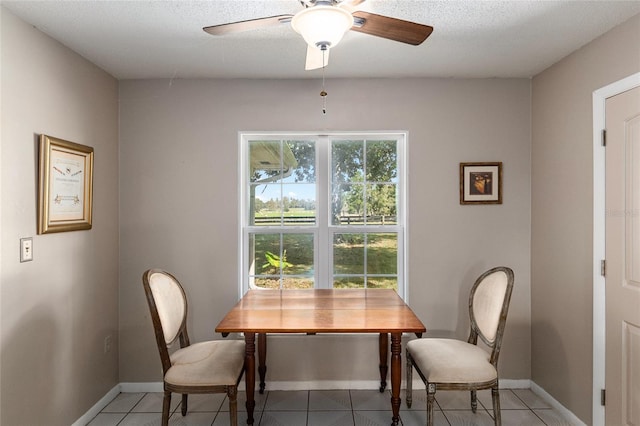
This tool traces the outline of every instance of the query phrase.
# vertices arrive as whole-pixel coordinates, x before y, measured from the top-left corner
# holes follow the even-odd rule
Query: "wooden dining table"
[[[380,377],[380,391],[385,392],[388,358],[389,336],[391,341],[391,391],[392,425],[399,425],[402,337],[403,333],[414,333],[419,337],[426,331],[425,327],[409,307],[393,289],[324,289],[302,290],[257,290],[248,291],[236,305],[228,312],[214,330],[226,336],[230,333],[243,333],[245,340],[245,368],[247,424],[254,424],[255,361],[256,335],[258,342],[260,393],[265,390],[266,360],[266,334],[271,333],[303,333],[307,334],[330,333],[379,333]]]

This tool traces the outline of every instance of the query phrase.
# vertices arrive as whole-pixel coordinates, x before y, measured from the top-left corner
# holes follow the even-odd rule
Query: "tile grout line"
[[[118,425],[120,425],[129,415],[132,411],[144,398],[147,394],[148,393],[144,393],[140,399],[128,410],[122,418],[117,424]]]
[[[535,412],[533,408],[528,405],[515,391],[514,393],[511,389],[511,391],[515,396],[517,398],[533,413],[536,418],[540,419],[541,422],[546,426],[548,426],[546,422]]]
[[[311,400],[311,392],[309,389],[307,392],[307,424],[309,420],[309,414],[311,410],[310,411],[311,405],[310,406]]]
[[[354,426],[356,421],[355,418],[355,412],[353,402],[352,394],[352,390],[350,388],[349,391],[349,399],[351,411],[351,415]]]

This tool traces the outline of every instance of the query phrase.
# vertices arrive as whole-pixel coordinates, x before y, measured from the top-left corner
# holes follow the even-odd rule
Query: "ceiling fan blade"
[[[293,15],[278,15],[274,16],[254,19],[230,23],[204,27],[203,30],[212,35],[223,35],[268,27],[269,27],[291,22]]]
[[[433,27],[417,23],[384,16],[362,11],[357,11],[353,13],[355,23],[351,30],[388,39],[413,45],[419,45],[432,33]]]
[[[307,52],[306,59],[305,70],[312,70],[322,68],[328,64],[329,54],[329,49],[323,51],[317,48],[307,46]]]

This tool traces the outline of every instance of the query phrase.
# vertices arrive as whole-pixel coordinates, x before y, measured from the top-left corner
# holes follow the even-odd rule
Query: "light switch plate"
[[[31,236],[27,238],[20,238],[20,262],[25,262],[33,260],[33,240]]]

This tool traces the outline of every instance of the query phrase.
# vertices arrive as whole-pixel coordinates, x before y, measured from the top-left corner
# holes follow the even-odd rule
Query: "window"
[[[241,271],[242,293],[251,288],[296,289],[325,288],[393,288],[404,298],[405,243],[405,173],[404,169],[405,137],[404,133],[344,134],[317,135],[311,134],[241,134],[241,182],[242,186],[241,209]]]

